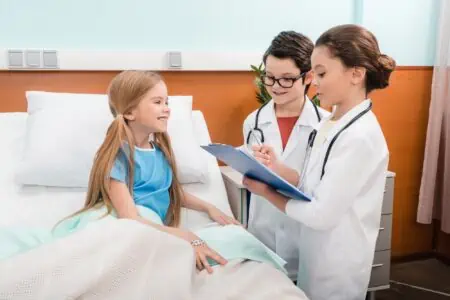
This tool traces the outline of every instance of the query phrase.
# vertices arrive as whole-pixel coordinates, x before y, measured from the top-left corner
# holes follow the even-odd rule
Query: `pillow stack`
[[[25,145],[22,159],[15,177],[19,184],[58,187],[78,187],[86,189],[95,154],[104,140],[107,129],[113,120],[109,107],[107,95],[101,94],[89,94],[57,93],[34,91],[28,91],[26,95],[28,106],[28,115],[26,128]],[[192,119],[192,96],[169,96],[169,104],[171,115],[168,122],[168,131],[172,144],[176,162],[178,167],[178,178],[182,184],[204,182],[207,177],[208,167],[204,158],[204,154],[195,136],[194,127]]]

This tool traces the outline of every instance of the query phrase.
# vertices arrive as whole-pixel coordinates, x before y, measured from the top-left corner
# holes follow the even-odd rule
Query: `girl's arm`
[[[300,178],[300,174],[295,170],[280,162],[279,161],[275,167],[274,167],[273,171],[283,178],[291,184],[295,186],[297,186],[301,183],[299,182]]]
[[[251,192],[255,194],[263,197],[273,204],[277,208],[284,213],[286,213],[286,206],[289,200],[290,199],[281,194],[277,192],[267,185],[261,182],[244,177],[243,181],[243,185]],[[263,201],[265,200],[260,200]]]
[[[112,179],[111,178],[110,184],[109,195],[113,206],[119,218],[132,219],[153,227],[159,230],[181,237],[178,231],[179,229],[161,225],[157,224],[146,219],[141,217],[135,204],[131,196],[127,186],[122,182]]]
[[[298,172],[283,163],[277,159],[276,155],[272,147],[267,145],[260,146],[256,145],[252,147],[254,157],[260,162],[265,165],[280,176],[290,183],[295,186],[299,185],[300,176]]]
[[[183,190],[182,206],[186,208],[206,213],[210,210],[213,205],[204,201],[189,193]]]
[[[135,220],[144,224],[151,226],[156,229],[173,235],[189,242],[190,243],[195,240],[200,240],[200,238],[191,232],[182,230],[178,228],[161,225],[150,221],[140,216],[137,208],[133,200],[125,183],[112,179],[110,181],[109,195],[113,206],[119,218],[123,218]],[[204,268],[210,273],[212,273],[212,269],[207,260],[208,257],[222,265],[226,264],[227,262],[224,258],[205,244],[201,246],[195,246],[194,248],[196,255],[196,264],[198,269],[200,270]]]
[[[225,214],[213,205],[204,201],[189,193],[185,191],[183,191],[184,196],[182,200],[182,206],[186,208],[202,212],[207,213],[212,220],[222,225],[232,224],[241,225],[236,219]]]

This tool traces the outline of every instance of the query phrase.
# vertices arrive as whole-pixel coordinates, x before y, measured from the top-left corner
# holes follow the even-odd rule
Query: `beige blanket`
[[[134,299],[176,300],[191,299],[199,300],[208,299],[261,299],[307,299],[303,292],[293,285],[285,275],[270,265],[252,261],[235,260],[230,262],[225,266],[215,266],[212,276],[205,271],[198,272],[195,267],[195,257],[192,247],[182,240],[133,221],[125,220],[106,219],[91,224],[85,229],[52,243],[41,246],[35,249],[0,262],[0,300],[13,299],[47,300],[60,299]]]

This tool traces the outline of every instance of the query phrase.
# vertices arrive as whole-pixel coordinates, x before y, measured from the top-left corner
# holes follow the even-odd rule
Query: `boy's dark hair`
[[[313,41],[306,36],[300,33],[293,31],[282,31],[272,40],[271,44],[264,54],[263,59],[264,64],[266,64],[267,58],[270,55],[280,59],[284,59],[288,58],[293,60],[298,68],[299,68],[301,73],[307,72],[311,70],[311,57],[314,47]],[[307,91],[309,86],[305,89],[305,94]],[[304,82],[304,76],[301,81]]]
[[[302,34],[294,31],[283,31],[278,34],[272,41],[270,46],[266,51],[263,57],[263,62],[266,63],[267,57],[270,55],[280,59],[289,58],[293,60],[302,73],[311,70],[311,56],[314,48],[314,44],[309,38]]]

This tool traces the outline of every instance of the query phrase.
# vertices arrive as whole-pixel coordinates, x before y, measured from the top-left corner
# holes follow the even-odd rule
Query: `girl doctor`
[[[251,152],[251,146],[263,143],[272,146],[276,154],[283,162],[296,168],[300,173],[307,146],[308,137],[313,128],[328,112],[314,105],[305,95],[312,80],[310,57],[315,46],[311,40],[302,34],[291,31],[287,31],[277,34],[262,58],[265,65],[265,73],[262,80],[273,99],[249,115],[246,119],[243,126],[244,142]],[[292,239],[293,235],[298,237],[300,224],[284,214],[267,201],[260,200],[258,195],[252,195],[249,218],[248,230],[285,260],[287,261],[286,267],[290,277],[295,281],[298,267],[298,239]]]
[[[268,146],[254,146],[254,156],[292,183],[298,184],[301,189],[312,198],[311,202],[291,200],[283,196],[262,183],[245,178],[244,183],[251,192],[263,196],[259,201],[265,198],[282,213],[303,224],[300,233],[290,237],[298,241],[300,254],[298,281],[298,286],[313,300],[360,300],[365,298],[372,267],[376,241],[379,229],[384,188],[389,155],[385,139],[377,119],[371,110],[372,102],[366,95],[373,90],[387,87],[390,75],[395,67],[394,59],[380,53],[376,37],[364,28],[354,25],[342,25],[333,28],[322,34],[317,41],[312,56],[314,80],[321,103],[327,106],[336,106],[333,114],[323,120],[311,135],[305,169],[300,179],[299,173],[282,164],[276,149]]]

